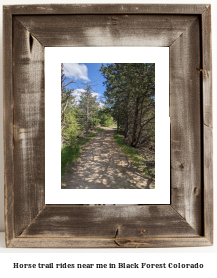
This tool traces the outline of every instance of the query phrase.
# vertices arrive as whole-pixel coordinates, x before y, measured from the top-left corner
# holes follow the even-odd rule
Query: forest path
[[[68,165],[67,171],[62,179],[62,189],[146,189],[153,188],[153,185],[148,177],[145,177],[139,169],[135,167],[125,154],[121,150],[114,140],[113,135],[115,128],[109,128],[99,133],[84,146],[80,157],[75,164]]]

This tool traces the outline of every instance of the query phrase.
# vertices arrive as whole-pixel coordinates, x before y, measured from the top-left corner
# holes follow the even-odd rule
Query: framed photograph
[[[45,54],[45,125],[45,204],[170,204],[170,129],[169,106],[169,47],[163,47],[99,47],[45,47]],[[105,60],[109,62],[115,61],[119,63],[101,63]],[[61,77],[63,86],[63,92],[61,97]],[[89,63],[79,63],[80,59]],[[141,64],[141,57],[146,62]],[[62,72],[60,72],[60,65],[62,65]],[[162,176],[165,181],[162,185]]]
[[[4,123],[6,247],[48,247],[73,248],[106,247],[111,248],[207,246],[213,244],[213,220],[212,101],[211,22],[211,5],[110,4],[50,5],[28,5],[4,6]]]

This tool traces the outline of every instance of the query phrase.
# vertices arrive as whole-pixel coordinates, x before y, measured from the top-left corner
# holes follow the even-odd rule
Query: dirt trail
[[[154,186],[149,178],[144,176],[139,169],[132,165],[131,161],[122,152],[113,138],[114,127],[109,129],[102,131],[86,144],[82,151],[80,158],[74,165],[69,165],[67,170],[62,180],[62,188],[65,189],[145,189],[154,188]]]

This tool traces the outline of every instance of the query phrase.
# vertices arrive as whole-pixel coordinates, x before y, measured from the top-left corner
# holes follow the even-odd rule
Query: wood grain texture
[[[201,113],[200,72],[199,70],[201,61],[200,56],[200,37],[199,16],[192,24],[170,47],[170,106],[171,128],[171,188],[172,192],[171,204],[184,219],[200,234],[202,230],[201,211],[202,213],[201,176],[201,138],[202,134],[201,127]]]
[[[13,51],[14,77],[13,83],[14,95],[14,148],[13,152],[14,160],[14,208],[16,212],[15,217],[15,236],[19,235],[24,230],[40,211],[44,205],[45,168],[45,145],[44,112],[44,48],[22,25],[17,19],[13,19]]]
[[[213,130],[212,132],[213,124],[213,117],[212,113],[213,109],[212,96],[212,60],[211,37],[211,7],[209,6],[202,15],[202,64],[203,86],[203,129],[204,133],[203,140],[204,178],[204,220],[205,236],[213,243]]]
[[[167,238],[152,238],[152,237],[144,239],[132,238],[120,239],[108,238],[110,239],[88,238],[50,238],[46,237],[42,238],[37,238],[33,237],[29,238],[24,238],[20,237],[12,240],[8,247],[13,248],[158,248],[181,247],[188,247],[211,246],[210,242],[204,237],[194,237],[190,238],[186,237],[174,238],[173,237]]]
[[[207,4],[198,5],[180,4],[181,5],[175,4],[122,4],[44,4],[42,5],[17,5],[5,6],[11,13],[15,15],[19,14],[23,15],[30,14],[37,14],[35,15],[44,14],[122,14],[126,13],[131,14],[141,14],[139,13],[149,14],[202,14],[206,8]]]
[[[202,69],[201,69],[203,77],[203,108],[204,118],[203,116],[204,125],[206,125],[212,128],[213,127],[212,106],[212,59],[211,38],[211,8],[210,6],[206,8],[206,9],[202,15],[202,50],[203,48],[202,55]]]
[[[163,237],[170,237],[168,236],[179,237],[185,235],[190,237],[193,236],[198,236],[194,229],[190,227],[182,217],[168,205],[162,206],[150,205],[152,206],[78,206],[63,206],[47,205],[43,210],[27,229],[25,229],[21,236],[24,237],[32,236],[37,237],[42,237],[45,235],[48,237],[82,237],[86,238],[90,237],[99,238],[129,238],[134,237],[141,238],[162,236]]]
[[[14,236],[14,209],[13,190],[14,192],[13,183],[13,134],[13,97],[12,78],[13,80],[12,71],[12,15],[5,8],[3,11],[4,22],[3,20],[3,70],[4,68],[3,77],[3,88],[4,96],[3,94],[4,102],[4,165],[5,203],[5,219],[6,241],[6,246]]]
[[[128,46],[163,47],[170,46],[192,23],[198,17],[194,15],[175,15],[125,15],[71,15],[21,16],[16,17],[37,39],[42,45],[49,47],[71,46],[78,47],[89,46],[93,47],[114,46]]]
[[[203,246],[212,245],[213,240],[212,159],[212,107],[211,80],[210,5],[124,5],[120,4],[116,5],[54,5],[25,5],[4,7],[4,77],[5,181],[6,241],[7,247],[45,247],[49,248],[128,247],[158,247]],[[172,206],[141,205],[137,206],[108,206],[44,205],[44,198],[44,68],[44,46],[170,46],[170,105],[171,127],[171,195]],[[12,37],[12,17],[14,20]]]
[[[204,175],[204,227],[204,234],[208,240],[212,243],[213,243],[213,131],[210,127],[204,126],[204,170],[205,168]]]

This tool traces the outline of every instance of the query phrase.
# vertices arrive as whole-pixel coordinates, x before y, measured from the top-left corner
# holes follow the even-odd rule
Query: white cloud
[[[64,63],[64,73],[66,77],[73,78],[75,80],[80,79],[88,81],[90,81],[88,77],[88,70],[87,66],[83,64],[73,63]]]
[[[75,89],[74,91],[73,89],[72,95],[76,97],[75,98],[76,103],[78,103],[80,99],[81,93],[81,92],[85,92],[85,90],[83,89]]]
[[[98,99],[99,95],[97,92],[91,92],[92,96],[95,97],[95,95]]]
[[[72,91],[72,95],[75,96],[75,101],[78,102],[79,101],[81,96],[81,92],[86,92],[86,90],[81,88],[82,89],[75,89]],[[91,92],[92,96],[95,97],[95,95],[98,99],[99,95],[97,92]]]
[[[99,102],[99,107],[100,109],[103,108],[104,104],[105,103]]]

